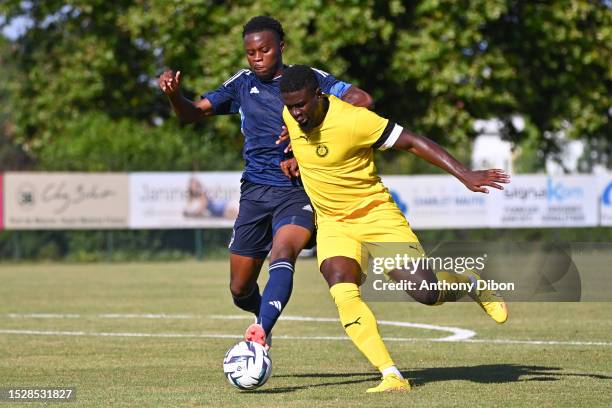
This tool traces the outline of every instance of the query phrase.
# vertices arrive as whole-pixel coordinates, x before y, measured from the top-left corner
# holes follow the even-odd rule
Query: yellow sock
[[[470,283],[470,280],[466,275],[456,273],[441,271],[439,272],[435,272],[438,281],[445,281],[449,283]],[[450,301],[456,301],[460,299],[467,294],[467,291],[459,290],[448,290],[440,290],[438,300],[435,305],[439,305],[445,302]]]
[[[341,322],[347,334],[360,351],[362,352],[371,363],[381,371],[395,365],[394,364],[378,331],[376,318],[366,304],[361,300],[359,287],[352,283],[339,283],[334,285],[330,288],[330,292],[337,306]]]

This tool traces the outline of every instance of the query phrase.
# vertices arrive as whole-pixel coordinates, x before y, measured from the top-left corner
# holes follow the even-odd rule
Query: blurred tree
[[[10,57],[11,51],[11,45],[7,40],[0,36],[0,65],[2,68],[2,81],[0,81],[0,171],[28,169],[33,164],[28,154],[23,150],[23,146],[15,141],[15,135],[14,126],[10,119],[11,109],[10,103],[11,97],[9,90],[5,85],[15,80],[16,74],[15,65]]]
[[[222,2],[211,0],[71,0],[5,0],[0,6],[6,25],[21,15],[31,24],[22,36],[15,39],[9,55],[17,68],[16,78],[5,86],[11,94],[10,117],[16,139],[45,168],[60,168],[74,158],[73,168],[131,170],[239,167],[239,127],[236,118],[208,120],[192,129],[165,123],[171,115],[168,103],[156,88],[155,77],[165,66],[183,71],[185,91],[191,98],[214,87],[245,65],[240,37],[243,23],[256,14],[271,14],[283,22],[287,35],[286,63],[307,63],[325,69],[368,90],[376,98],[377,111],[431,137],[466,158],[474,119],[498,117],[507,122],[507,138],[548,156],[557,152],[556,140],[545,135],[564,130],[569,137],[582,138],[597,147],[611,138],[612,14],[608,1],[562,0],[543,2],[492,0],[353,1],[290,0],[283,2],[264,0]],[[392,152],[381,166],[392,171],[432,171]],[[524,132],[512,127],[510,116],[520,113],[527,123]],[[115,162],[100,152],[114,137]],[[596,157],[610,166],[610,154]]]
[[[60,133],[51,139],[44,148],[39,151],[38,160],[41,167],[47,170],[87,171],[144,171],[148,170],[163,171],[218,170],[220,162],[224,170],[241,170],[241,162],[235,157],[240,150],[239,146],[222,145],[214,142],[212,133],[208,131],[197,133],[189,128],[180,128],[173,120],[156,127],[147,126],[128,118],[112,119],[101,111],[84,114],[66,124]]]

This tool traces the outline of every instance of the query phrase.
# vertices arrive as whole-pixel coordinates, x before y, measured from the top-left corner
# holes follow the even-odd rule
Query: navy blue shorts
[[[310,247],[314,245],[314,233],[315,229],[314,214],[309,198],[302,187],[279,187],[255,184],[244,180],[241,185],[241,192],[239,213],[235,222],[229,247],[231,253],[244,256],[261,259],[266,257],[271,248],[273,236],[281,226],[289,224],[298,225],[308,229],[313,232]]]

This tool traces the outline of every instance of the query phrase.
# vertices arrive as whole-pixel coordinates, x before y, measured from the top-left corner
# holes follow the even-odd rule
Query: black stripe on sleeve
[[[389,137],[396,124],[396,123],[389,120],[386,126],[378,140],[372,145],[372,148],[377,149],[379,149],[386,141]]]

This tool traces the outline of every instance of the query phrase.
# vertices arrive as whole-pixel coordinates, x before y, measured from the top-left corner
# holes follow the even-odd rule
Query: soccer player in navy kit
[[[243,153],[245,167],[242,177],[240,207],[230,243],[230,289],[235,305],[258,316],[257,321],[246,330],[245,338],[269,347],[269,336],[274,325],[288,301],[292,291],[294,266],[297,257],[313,236],[315,227],[312,207],[303,187],[283,174],[279,164],[287,158],[285,152],[286,144],[276,144],[283,127],[283,106],[279,84],[284,68],[282,57],[284,46],[284,32],[280,23],[271,17],[259,16],[251,19],[243,28],[243,43],[250,69],[242,69],[213,91],[205,93],[198,102],[187,100],[180,92],[181,72],[166,71],[160,77],[158,82],[161,89],[168,97],[174,111],[181,120],[192,123],[208,116],[239,113],[241,117],[241,129],[245,139]],[[356,106],[370,107],[373,101],[367,93],[320,70],[314,70],[322,90]],[[269,279],[262,294],[256,282],[267,253],[270,252]]]

